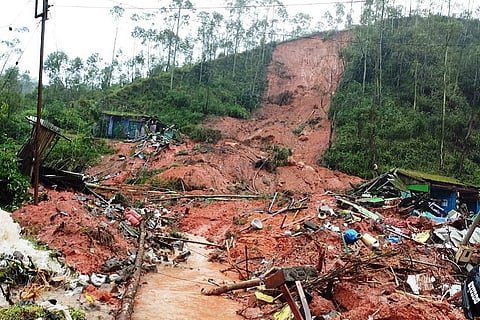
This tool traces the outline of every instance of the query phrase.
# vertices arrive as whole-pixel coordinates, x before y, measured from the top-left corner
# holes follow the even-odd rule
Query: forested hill
[[[372,176],[374,164],[378,165],[380,172],[396,166],[455,177],[464,181],[480,184],[480,157],[477,151],[480,144],[480,88],[479,83],[480,61],[480,20],[467,11],[460,17],[449,17],[426,11],[409,12],[408,17],[384,1],[365,1],[359,26],[352,26],[347,14],[346,26],[352,36],[342,54],[345,62],[345,70],[341,84],[334,94],[329,114],[335,134],[330,147],[318,163],[333,169],[367,178]],[[117,70],[135,70],[135,64],[123,65],[115,60],[101,69],[94,53],[85,64],[78,58],[71,59],[61,52],[52,53],[45,59],[45,70],[50,81],[44,88],[43,117],[59,127],[72,138],[73,143],[61,140],[43,163],[69,170],[80,171],[91,165],[104,150],[104,145],[91,134],[103,111],[130,112],[155,116],[197,140],[211,142],[220,137],[221,132],[201,128],[199,124],[209,115],[248,118],[252,110],[265,102],[266,70],[271,61],[272,52],[282,39],[269,36],[274,24],[252,20],[250,29],[239,26],[228,34],[230,24],[225,23],[224,40],[239,40],[226,42],[224,50],[211,44],[209,36],[215,35],[215,30],[203,33],[202,56],[197,62],[190,61],[179,66],[169,59],[150,64],[146,74],[114,74]],[[0,165],[6,168],[3,173],[0,167],[0,180],[7,181],[20,179],[13,172],[16,152],[29,135],[30,127],[24,116],[35,115],[36,97],[35,84],[14,66],[0,75]],[[295,28],[288,41],[313,30]],[[268,103],[288,104],[289,92]],[[336,24],[330,24],[336,30],[344,17],[339,10]],[[326,38],[338,31],[322,32]],[[233,15],[239,24],[241,15]]]
[[[380,171],[400,167],[453,176],[473,183],[480,184],[480,85],[480,20],[466,14],[461,18],[451,18],[437,15],[398,17],[392,12],[381,14],[380,9],[370,11],[370,16],[364,16],[364,24],[353,29],[355,36],[343,54],[346,69],[340,86],[333,98],[330,115],[336,129],[336,139],[332,148],[324,155],[323,162],[326,166],[348,173],[368,177],[372,176],[374,163],[379,166]]]

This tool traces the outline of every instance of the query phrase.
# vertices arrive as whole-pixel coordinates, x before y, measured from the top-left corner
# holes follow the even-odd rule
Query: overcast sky
[[[140,13],[168,5],[171,1],[163,0],[124,0],[120,1],[108,0],[50,0],[49,19],[46,23],[45,48],[45,58],[50,53],[61,49],[72,59],[78,56],[84,61],[93,53],[98,52],[104,60],[110,61],[112,52],[115,32],[115,23],[109,11],[116,5],[122,6],[125,10],[120,27],[117,48],[122,48],[124,52],[128,53],[132,46],[131,33],[133,25],[130,21],[130,16],[134,13]],[[0,45],[0,71],[14,65],[18,60],[18,65],[21,71],[29,70],[33,78],[38,78],[40,40],[40,26],[41,18],[34,18],[35,8],[35,0],[10,0],[4,1],[0,13],[0,42],[7,41],[17,38],[21,41],[15,47],[24,53],[7,50],[5,45]],[[334,3],[342,0],[285,0],[280,1],[285,5],[291,17],[298,12],[304,12],[314,17],[314,21],[319,21],[327,11],[334,12]],[[202,10],[208,11],[221,10],[225,5],[224,0],[191,0],[198,12]],[[480,0],[454,0],[456,8],[477,8]],[[361,10],[361,0],[344,1],[346,12],[352,5],[357,13]],[[395,0],[396,4],[406,7],[411,6],[415,8],[416,0]],[[30,31],[21,33],[16,30],[25,26]],[[425,2],[431,1],[435,4],[439,1],[425,0]],[[43,2],[39,0],[41,8]]]

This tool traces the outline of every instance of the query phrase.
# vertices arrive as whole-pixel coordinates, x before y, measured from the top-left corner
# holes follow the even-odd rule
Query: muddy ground
[[[451,260],[452,252],[431,242],[421,244],[405,239],[397,243],[384,240],[387,236],[379,224],[365,218],[352,222],[337,214],[341,210],[334,195],[347,193],[354,185],[361,183],[362,179],[320,167],[321,157],[332,138],[331,124],[327,116],[331,98],[344,71],[338,50],[349,41],[348,34],[340,34],[331,38],[311,37],[282,44],[275,49],[269,71],[269,84],[261,105],[249,119],[215,118],[207,120],[204,126],[221,130],[223,138],[216,144],[198,144],[186,139],[180,143],[172,143],[157,153],[154,142],[148,139],[136,142],[111,142],[117,154],[105,156],[100,164],[87,170],[90,194],[71,191],[41,190],[48,199],[37,206],[31,205],[12,213],[27,234],[33,235],[58,252],[68,265],[81,274],[113,273],[104,266],[107,260],[129,261],[136,251],[137,235],[127,227],[122,207],[146,208],[147,212],[156,213],[161,224],[150,229],[150,236],[160,233],[168,236],[177,232],[199,236],[224,248],[214,250],[211,259],[225,265],[222,271],[234,282],[257,277],[272,267],[315,266],[321,279],[316,282],[304,285],[314,298],[310,304],[311,312],[320,319],[461,319],[460,297],[447,291],[460,281],[455,276],[461,272]],[[248,319],[271,318],[282,305],[265,303],[255,298],[253,290],[228,293],[225,297],[239,302],[238,314]],[[78,300],[86,311],[91,303],[85,297],[95,296],[95,303],[109,306],[110,312],[105,318],[111,317],[120,304],[120,298],[125,282],[105,288],[90,286],[87,295]],[[401,215],[394,204],[373,210],[384,215],[390,225],[398,226],[406,235],[432,229],[432,225],[418,219]],[[374,249],[359,242],[345,246],[340,233],[349,228],[378,237],[380,246]],[[288,165],[269,170],[261,165],[263,160],[273,158],[273,145],[291,149]],[[422,275],[420,294],[415,294],[406,282],[408,275]],[[319,208],[329,205],[335,214],[319,219]],[[160,250],[157,255],[145,263],[151,268],[162,260]],[[174,181],[178,189],[174,192],[158,181]],[[262,222],[261,230],[249,226],[255,217]],[[149,247],[157,247],[158,241],[151,239],[147,242]],[[313,223],[317,230],[305,226],[305,220]],[[279,290],[268,290],[268,295],[277,296]],[[188,265],[188,259],[174,263]],[[206,289],[214,285],[205,281]],[[287,207],[287,211],[271,214]]]

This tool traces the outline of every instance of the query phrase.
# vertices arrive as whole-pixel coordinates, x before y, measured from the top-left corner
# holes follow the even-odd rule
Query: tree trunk
[[[262,283],[262,279],[257,278],[245,281],[222,286],[206,290],[202,288],[202,294],[207,295],[218,295],[231,291],[235,290],[248,288],[260,285]]]
[[[173,88],[174,70],[176,65],[176,57],[178,46],[178,38],[180,22],[181,12],[181,4],[178,9],[178,13],[176,31],[176,35],[174,47],[173,58],[171,70],[170,87],[170,89],[174,89]]]
[[[448,51],[448,41],[447,39],[447,44],[445,49],[444,60],[443,86],[443,94],[442,111],[441,132],[440,158],[440,168],[443,168],[444,164],[444,157],[445,131],[445,127],[446,105],[447,83],[447,73]]]
[[[115,318],[117,320],[130,320],[133,310],[133,306],[135,297],[139,284],[142,268],[144,251],[145,235],[146,237],[145,221],[143,220],[140,224],[140,234],[138,248],[134,267],[135,265],[133,276],[123,296],[122,301],[121,308]]]

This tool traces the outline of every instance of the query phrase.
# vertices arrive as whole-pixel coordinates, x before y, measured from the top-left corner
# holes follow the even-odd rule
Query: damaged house
[[[104,111],[102,113],[102,117],[97,129],[96,135],[108,138],[125,138],[134,140],[145,136],[149,134],[158,132],[161,133],[167,128],[157,117],[126,112]]]
[[[402,207],[420,211],[428,212],[438,217],[446,217],[450,212],[455,211],[463,213],[478,213],[480,208],[479,203],[479,190],[476,186],[464,183],[456,179],[452,178],[415,171],[396,168],[391,170],[368,182],[359,187],[356,191],[356,195],[363,195],[372,202],[379,201],[383,202],[384,198],[393,197],[402,197]]]

